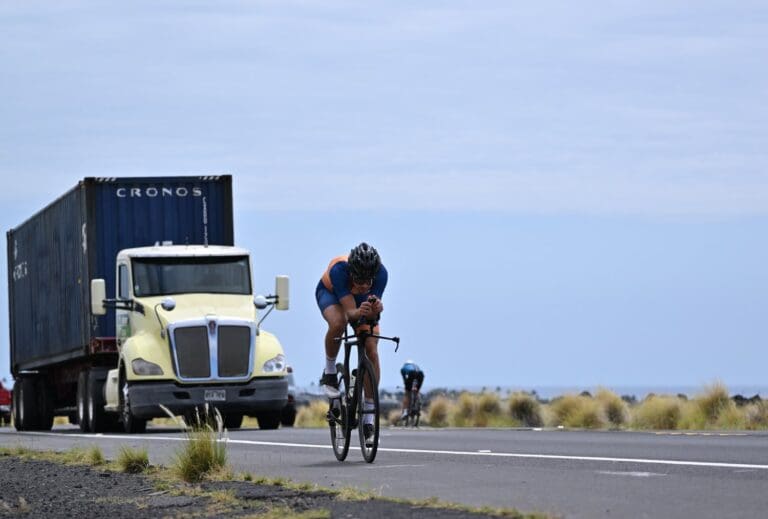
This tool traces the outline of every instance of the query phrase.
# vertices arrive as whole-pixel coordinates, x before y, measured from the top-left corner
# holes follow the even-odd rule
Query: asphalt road
[[[420,499],[435,496],[442,500],[478,506],[514,507],[524,511],[538,511],[576,518],[609,517],[765,517],[768,512],[768,433],[652,433],[487,429],[383,429],[379,453],[374,465],[364,463],[357,447],[352,449],[346,462],[338,463],[332,455],[327,430],[282,429],[275,431],[246,429],[229,433],[229,460],[235,470],[261,475],[286,477],[298,482],[313,482],[328,487],[352,486],[374,490],[382,495]],[[66,450],[74,445],[99,445],[107,457],[114,458],[121,445],[147,446],[152,463],[169,464],[183,435],[176,429],[156,428],[143,435],[83,435],[71,427],[56,427],[52,433],[18,433],[8,428],[0,429],[0,446],[23,445],[38,449]]]

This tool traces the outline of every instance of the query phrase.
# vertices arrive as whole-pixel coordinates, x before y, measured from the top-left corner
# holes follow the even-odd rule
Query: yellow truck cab
[[[256,416],[261,428],[277,429],[287,398],[287,372],[283,349],[275,336],[259,328],[257,307],[265,308],[270,302],[263,296],[253,297],[249,251],[238,247],[165,245],[127,249],[118,253],[116,264],[116,298],[110,301],[103,296],[104,280],[92,280],[93,315],[105,314],[107,304],[114,303],[119,357],[118,366],[108,372],[105,388],[105,412],[118,412],[128,432],[143,430],[147,419],[168,415],[165,409],[176,415],[190,415],[207,406],[219,409],[227,428],[239,428],[244,415]],[[279,276],[271,303],[279,309],[288,309],[288,278]],[[98,419],[98,411],[91,411],[91,420]]]

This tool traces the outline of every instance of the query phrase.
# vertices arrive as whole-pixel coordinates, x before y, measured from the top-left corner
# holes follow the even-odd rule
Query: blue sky
[[[384,328],[404,338],[400,352],[383,351],[383,385],[397,385],[399,364],[410,357],[425,367],[428,386],[697,385],[719,379],[729,384],[765,384],[768,293],[768,147],[768,8],[761,2],[648,2],[640,6],[601,1],[586,7],[568,2],[453,2],[215,2],[140,1],[117,5],[86,1],[58,2],[13,1],[0,3],[0,223],[7,231],[86,176],[141,176],[230,173],[234,176],[236,240],[254,252],[255,286],[268,292],[278,272],[292,276],[292,310],[270,316],[267,327],[279,334],[301,383],[316,379],[322,366],[323,323],[313,301],[313,288],[329,259],[365,239],[379,248],[390,273]],[[0,373],[8,371],[6,275],[0,279]]]

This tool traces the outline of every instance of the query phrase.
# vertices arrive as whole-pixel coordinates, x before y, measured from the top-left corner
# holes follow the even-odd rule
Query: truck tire
[[[37,395],[37,388],[36,379],[29,377],[22,377],[18,384],[18,422],[15,427],[19,431],[27,431],[34,430],[38,427],[39,421]]]
[[[12,393],[12,416],[14,425],[18,431],[18,428],[20,423],[19,414],[19,409],[18,396],[20,392],[20,384],[15,386]]]
[[[240,429],[242,425],[243,419],[243,413],[229,413],[224,415],[223,426],[229,430],[236,429]]]
[[[87,379],[88,379],[86,396],[87,413],[90,423],[90,431],[96,433],[107,432],[110,428],[111,422],[110,417],[104,410],[105,401],[104,398],[104,386],[106,379],[106,371],[93,369],[87,372]]]
[[[36,381],[37,384],[38,418],[37,430],[44,431],[51,431],[54,420],[54,401],[51,387],[46,377],[38,377]]]
[[[282,426],[287,427],[293,427],[295,423],[297,412],[295,405],[291,404],[287,404],[281,412],[281,422]]]
[[[127,390],[127,383],[123,374],[121,376],[119,387],[119,396],[121,415],[121,419],[124,431],[129,434],[133,434],[144,433],[146,430],[147,420],[138,418],[132,413],[130,406],[130,399]]]
[[[77,420],[81,431],[86,433],[91,432],[90,418],[88,414],[88,371],[81,371],[78,377],[76,402],[77,410]]]
[[[281,420],[281,409],[276,411],[267,411],[257,414],[257,419],[260,429],[265,430],[273,430],[278,428],[280,424]]]

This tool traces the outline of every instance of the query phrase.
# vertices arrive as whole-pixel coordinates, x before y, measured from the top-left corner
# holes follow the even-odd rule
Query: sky
[[[12,0],[0,3],[0,220],[4,231],[16,226],[87,176],[233,175],[236,244],[252,250],[256,290],[271,293],[277,273],[291,276],[291,311],[271,314],[264,326],[279,336],[300,385],[318,380],[323,364],[324,323],[314,302],[314,288],[329,260],[365,240],[377,247],[390,274],[381,328],[402,338],[400,350],[381,344],[382,386],[396,387],[402,362],[414,359],[426,372],[425,387],[490,387],[703,385],[719,380],[729,385],[768,385],[768,273],[768,5],[757,1],[649,1],[637,6],[619,2],[485,2],[219,1],[49,2]],[[0,264],[0,375],[9,376],[6,255]]]

